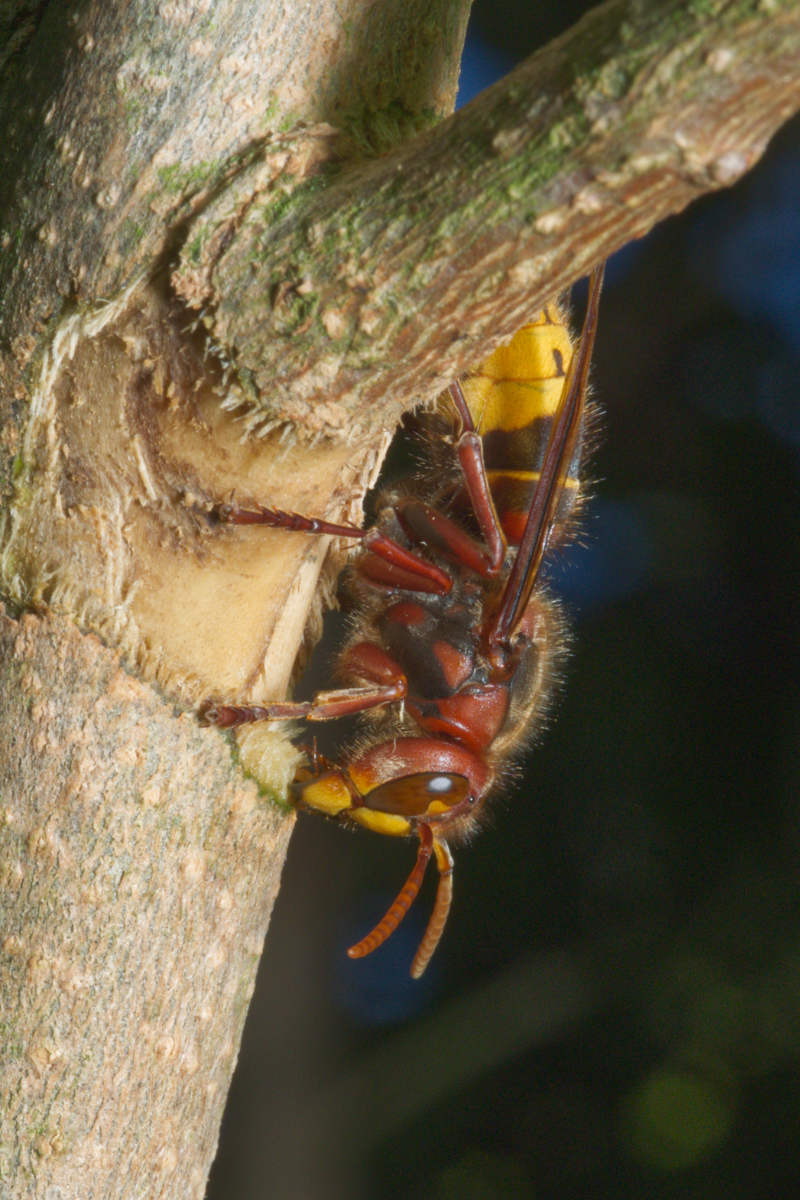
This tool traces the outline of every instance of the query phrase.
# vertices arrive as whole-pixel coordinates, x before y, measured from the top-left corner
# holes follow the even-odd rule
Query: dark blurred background
[[[783,129],[758,167],[736,187],[703,200],[612,259],[601,307],[593,385],[606,419],[591,471],[597,482],[582,542],[554,564],[551,577],[572,610],[577,637],[563,702],[541,746],[528,756],[524,778],[497,808],[493,827],[456,855],[454,909],[442,944],[422,982],[412,983],[407,970],[430,910],[432,885],[382,951],[355,964],[344,953],[384,913],[413,864],[414,846],[300,814],[225,1120],[208,1200],[618,1200],[763,1200],[800,1194],[800,904],[800,733],[798,608],[800,555],[800,121]],[[589,5],[477,0],[464,61],[461,104],[576,19]]]

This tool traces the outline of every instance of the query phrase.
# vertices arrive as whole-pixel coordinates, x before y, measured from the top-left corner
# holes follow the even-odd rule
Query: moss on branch
[[[173,280],[188,301],[206,306],[217,341],[231,346],[258,391],[253,402],[267,413],[318,428],[315,405],[337,405],[356,425],[380,412],[383,420],[417,398],[428,399],[522,323],[529,311],[621,245],[703,192],[732,183],[758,159],[771,135],[800,105],[800,10],[792,3],[666,3],[662,0],[611,0],[452,118],[373,163],[303,162],[275,177],[268,188],[232,210],[225,195],[198,222],[209,234],[193,241],[192,262],[178,268]]]

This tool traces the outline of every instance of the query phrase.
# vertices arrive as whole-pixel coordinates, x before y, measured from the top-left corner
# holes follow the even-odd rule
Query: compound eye
[[[388,781],[369,792],[364,798],[364,804],[372,810],[410,817],[443,812],[454,807],[467,798],[470,790],[470,781],[463,775],[435,772],[430,772],[404,776]]]

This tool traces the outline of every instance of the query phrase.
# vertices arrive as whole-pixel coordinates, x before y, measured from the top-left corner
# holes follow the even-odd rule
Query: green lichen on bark
[[[255,383],[264,413],[305,421],[317,402],[342,401],[357,420],[373,408],[377,397],[431,398],[451,376],[485,353],[492,293],[498,340],[524,318],[524,308],[547,298],[531,285],[549,272],[554,291],[630,236],[640,236],[659,217],[747,168],[777,122],[767,112],[757,138],[743,152],[736,96],[757,112],[756,94],[771,85],[784,89],[785,111],[800,103],[794,67],[800,48],[797,13],[786,8],[779,20],[754,3],[684,5],[646,0],[618,0],[589,13],[577,27],[455,116],[370,165],[346,163],[315,192],[304,180],[296,183],[296,197],[253,203],[239,222],[236,240],[206,265],[205,298],[209,299],[215,338],[236,347],[237,362]],[[472,304],[464,302],[460,329],[444,329],[438,345],[460,335],[461,353],[444,352],[441,370],[398,369],[398,359],[435,362],[437,314],[444,320],[459,307],[448,286],[453,277],[463,276]],[[725,112],[723,128],[698,132],[704,107],[712,113],[715,100]],[[597,241],[579,236],[608,208],[607,236]],[[424,335],[409,335],[420,311],[428,316]],[[179,266],[174,280],[190,301],[195,281],[186,286]],[[749,52],[728,54],[723,47],[746,43]],[[223,220],[224,197],[213,218]]]

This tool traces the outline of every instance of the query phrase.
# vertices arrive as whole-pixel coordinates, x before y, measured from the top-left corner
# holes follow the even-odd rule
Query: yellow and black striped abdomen
[[[488,479],[501,525],[510,544],[519,544],[538,480],[554,418],[558,410],[574,348],[563,312],[556,303],[543,310],[535,321],[522,327],[510,342],[497,350],[471,375],[460,381],[477,431],[481,437]],[[559,525],[567,519],[578,493],[577,468],[580,460],[582,439],[580,435],[555,521]]]

